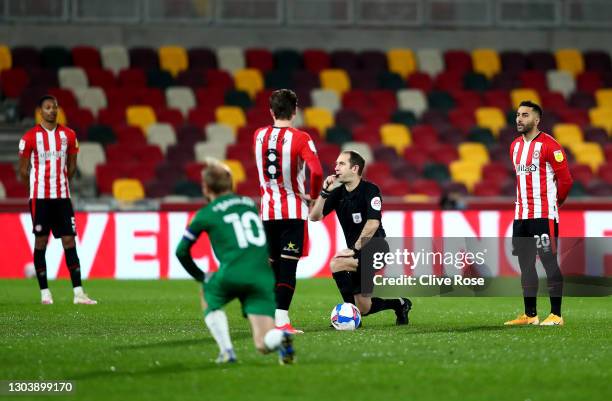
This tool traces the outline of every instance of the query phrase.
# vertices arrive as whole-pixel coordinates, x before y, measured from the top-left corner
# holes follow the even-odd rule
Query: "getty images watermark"
[[[611,294],[612,275],[612,238],[561,238],[557,241],[549,238],[516,238],[498,237],[476,238],[393,238],[372,238],[361,250],[361,281],[364,292],[379,296],[435,295],[454,296],[522,296],[518,255],[533,255],[534,266],[542,282],[539,287],[541,295],[547,295],[546,276],[538,255],[544,252],[554,251],[565,279],[564,296],[606,296]]]

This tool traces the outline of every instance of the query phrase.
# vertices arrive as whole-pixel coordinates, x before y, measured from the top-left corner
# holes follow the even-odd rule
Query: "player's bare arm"
[[[29,176],[30,162],[29,158],[21,157],[19,159],[19,175],[22,182],[27,186],[29,191]]]
[[[77,154],[68,154],[67,157],[67,167],[68,175],[69,179],[73,178],[74,174],[76,173],[77,163]]]

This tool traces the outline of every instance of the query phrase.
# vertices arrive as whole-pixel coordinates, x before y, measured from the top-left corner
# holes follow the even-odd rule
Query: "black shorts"
[[[532,219],[514,220],[513,225],[513,255],[517,256],[521,250],[527,250],[531,249],[535,246],[539,254],[551,252],[550,253],[557,254],[558,238],[558,224],[555,220],[544,218],[538,219]]]
[[[371,295],[374,289],[373,278],[376,271],[374,268],[374,253],[388,253],[390,250],[388,242],[383,238],[373,238],[365,244],[365,245],[361,250],[356,272],[350,272],[352,282],[353,294],[358,294]]]
[[[51,230],[54,237],[59,238],[65,236],[76,236],[76,227],[73,207],[70,199],[30,199],[29,204],[33,227],[33,233],[37,236],[48,236]]]
[[[267,239],[270,258],[277,261],[281,255],[300,258],[304,252],[303,248],[304,244],[305,228],[306,221],[299,219],[289,219],[285,220],[274,220],[264,221],[263,224]]]

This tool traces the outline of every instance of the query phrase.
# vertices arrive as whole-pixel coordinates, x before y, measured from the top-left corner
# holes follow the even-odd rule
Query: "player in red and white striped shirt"
[[[270,259],[276,278],[276,292],[277,308],[275,314],[275,323],[277,327],[294,333],[299,332],[291,326],[288,311],[295,290],[297,264],[307,245],[307,224],[309,209],[309,201],[318,197],[322,184],[322,170],[315,146],[308,133],[295,129],[291,125],[297,111],[297,97],[293,91],[281,88],[270,95],[270,111],[274,121],[273,125],[257,129],[254,134],[254,148],[260,185],[261,201],[261,215],[268,240]],[[306,194],[306,165],[310,171],[310,192]]]
[[[523,290],[525,313],[514,320],[506,322],[507,325],[538,324],[545,325],[562,325],[561,307],[563,280],[557,259],[558,208],[565,200],[573,182],[568,168],[566,155],[562,147],[552,136],[540,131],[538,127],[542,114],[541,106],[529,101],[524,101],[519,105],[516,118],[517,130],[521,135],[510,145],[510,156],[515,168],[517,180],[517,195],[515,215],[513,226],[513,241],[514,253],[518,256],[521,273],[521,281]],[[551,314],[540,324],[537,316],[536,301],[538,286],[538,278],[535,266],[537,253],[546,271],[551,305]]]
[[[43,304],[52,304],[53,300],[47,283],[45,252],[51,230],[55,238],[61,237],[65,253],[66,263],[69,269],[74,292],[74,304],[97,304],[83,292],[82,287],[80,265],[75,242],[76,230],[74,214],[70,198],[69,181],[76,171],[77,154],[79,150],[75,132],[69,128],[57,123],[58,105],[56,98],[47,94],[40,99],[39,106],[43,121],[25,133],[19,144],[19,170],[22,181],[29,185],[30,195],[29,203],[35,237],[33,257]]]

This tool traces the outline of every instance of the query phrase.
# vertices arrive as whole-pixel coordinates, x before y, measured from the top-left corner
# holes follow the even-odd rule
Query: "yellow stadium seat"
[[[113,181],[112,188],[112,192],[115,199],[119,201],[128,202],[132,202],[140,200],[145,197],[144,187],[140,181],[136,179],[126,178],[121,178]]]
[[[499,55],[496,50],[490,49],[475,49],[472,53],[472,59],[474,71],[481,73],[485,75],[490,79],[501,70],[501,63]]]
[[[232,173],[233,183],[235,189],[236,185],[243,182],[247,180],[246,172],[243,165],[240,160],[229,159],[222,162],[228,167]]]
[[[380,129],[380,135],[382,143],[388,146],[395,148],[398,154],[402,154],[405,148],[411,145],[412,141],[410,131],[405,125],[401,124],[393,124],[391,123],[382,125]]]
[[[583,134],[579,126],[575,124],[563,123],[558,123],[553,128],[553,135],[560,144],[565,147],[570,147],[576,144],[583,142]]]
[[[161,69],[169,71],[175,78],[178,74],[180,72],[188,69],[188,57],[186,49],[182,47],[176,46],[163,46],[159,48],[159,53],[160,65]]]
[[[7,46],[4,45],[0,45],[0,71],[7,69],[10,69],[12,66],[12,56],[10,50]]]
[[[320,72],[320,76],[321,86],[324,89],[331,89],[337,91],[340,97],[341,97],[343,93],[351,89],[350,79],[346,71],[339,69],[325,69]]]
[[[156,116],[154,111],[151,106],[141,105],[137,105],[133,106],[129,106],[126,111],[126,117],[128,125],[136,126],[140,127],[144,134],[147,132],[147,128],[152,124],[156,123]]]
[[[601,165],[605,163],[605,159],[603,151],[599,143],[593,142],[585,142],[573,145],[571,149],[577,162],[581,164],[585,164],[590,166],[593,172],[596,173],[598,169]]]
[[[333,114],[327,109],[314,107],[309,107],[304,110],[304,121],[306,126],[313,127],[317,129],[322,137],[325,137],[327,129],[335,125],[335,123]]]
[[[459,144],[458,149],[459,156],[461,161],[471,162],[483,165],[489,162],[489,155],[486,147],[484,144],[477,142],[464,142]]]
[[[412,73],[417,69],[415,56],[411,49],[396,48],[394,49],[390,49],[387,53],[388,67],[391,72],[394,72],[405,78]]]
[[[584,71],[584,62],[582,54],[579,50],[575,49],[561,49],[555,52],[555,56],[558,70],[566,71],[575,76]]]
[[[67,119],[65,113],[61,107],[59,107],[58,112],[57,118],[57,122],[62,125],[67,125]],[[39,108],[37,108],[35,112],[35,120],[38,125],[42,122],[42,116]]]
[[[511,91],[511,98],[514,109],[517,109],[522,101],[531,101],[541,106],[541,102],[538,93],[534,89],[526,88],[518,88],[520,89],[515,89]]]
[[[234,81],[236,89],[245,91],[249,94],[251,98],[255,98],[256,94],[264,88],[264,79],[260,70],[251,68],[245,69],[240,69],[234,72]]]
[[[597,102],[597,106],[603,108],[612,108],[612,89],[600,89],[595,92],[595,97]]]
[[[246,125],[246,117],[244,111],[240,107],[234,106],[219,106],[215,111],[217,123],[225,124],[233,128],[235,134],[239,128]]]
[[[589,114],[591,125],[602,128],[607,129],[609,137],[612,133],[612,107],[597,107],[589,110]]]
[[[471,192],[476,183],[480,181],[482,177],[482,165],[471,161],[461,160],[457,160],[450,163],[449,167],[449,171],[451,175],[452,180],[458,182],[463,183],[467,188]]]
[[[475,115],[478,126],[485,128],[489,128],[497,138],[500,130],[507,125],[506,118],[504,114],[500,109],[493,107],[481,107],[476,110]]]

